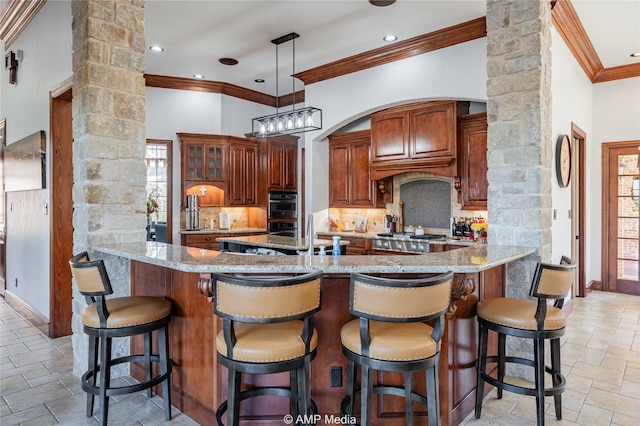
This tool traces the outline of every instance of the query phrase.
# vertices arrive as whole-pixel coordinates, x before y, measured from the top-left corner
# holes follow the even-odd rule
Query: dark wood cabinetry
[[[347,241],[351,244],[346,247],[346,255],[364,255],[369,254],[372,247],[372,243],[371,240],[363,237],[349,237],[341,236],[341,241]],[[333,235],[325,234],[317,234],[317,238],[323,240],[327,240],[331,241]]]
[[[185,203],[187,194],[191,188],[203,186],[209,187],[205,195],[200,198],[200,205],[204,207],[215,206],[255,206],[257,202],[257,163],[258,159],[256,143],[245,139],[231,136],[206,134],[178,133],[181,142],[182,178],[182,203]]]
[[[286,191],[293,192],[297,191],[297,167],[298,145],[298,137],[290,136],[280,136],[267,139],[267,146],[268,157],[267,168],[267,189],[270,191]]]
[[[488,183],[487,176],[487,118],[486,113],[480,113],[461,116],[458,121],[458,145],[459,155],[458,164],[460,180],[460,201],[463,209],[470,210],[487,210],[487,204]]]
[[[329,137],[329,207],[384,207],[382,200],[378,200],[376,182],[371,180],[369,170],[370,156],[371,134],[370,130],[365,130],[334,135]]]
[[[210,250],[219,250],[219,243],[215,240],[219,238],[238,237],[254,235],[261,235],[264,233],[248,232],[237,232],[233,233],[219,233],[197,234],[181,234],[181,245],[186,246],[200,248]]]
[[[454,101],[432,101],[390,108],[371,115],[371,174],[373,179],[379,179],[405,171],[429,171],[440,174],[452,176],[456,175],[456,119],[458,115],[468,113],[469,103]]]
[[[256,205],[257,201],[257,162],[258,160],[257,147],[255,143],[240,141],[235,141],[229,147],[229,162],[228,201],[228,205],[235,206],[241,206]]]

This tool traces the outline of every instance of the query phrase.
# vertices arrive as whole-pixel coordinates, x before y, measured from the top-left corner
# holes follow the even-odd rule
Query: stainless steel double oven
[[[268,230],[269,234],[297,237],[297,194],[288,192],[270,192],[268,203]]]

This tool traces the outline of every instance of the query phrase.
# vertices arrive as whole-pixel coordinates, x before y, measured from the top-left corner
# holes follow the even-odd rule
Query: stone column
[[[549,261],[551,256],[551,233],[552,211],[551,187],[552,167],[551,89],[551,13],[549,0],[487,0],[487,24],[488,164],[488,214],[490,218],[489,239],[492,243],[537,247],[537,254],[509,265],[507,272],[507,297],[527,298],[535,265],[538,260]],[[531,346],[518,347],[522,342],[508,341],[509,349],[521,353],[531,353]],[[516,373],[527,378],[529,373]]]
[[[74,254],[93,246],[105,243],[146,241],[145,86],[143,74],[145,69],[144,2],[140,0],[72,0],[73,105],[74,235]],[[87,340],[79,316],[86,303],[74,286],[73,319],[74,374],[80,376],[87,368]],[[105,259],[115,295],[126,295],[130,293],[129,262],[117,259]],[[123,339],[115,344],[114,356],[128,352],[128,341]]]

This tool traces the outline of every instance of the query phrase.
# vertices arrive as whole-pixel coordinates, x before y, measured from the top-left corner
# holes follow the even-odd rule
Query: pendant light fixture
[[[318,130],[322,128],[322,110],[314,107],[307,107],[296,110],[295,93],[295,39],[300,36],[293,32],[270,41],[276,45],[276,112],[277,113],[252,119],[252,132],[255,137],[266,138],[282,135],[292,134],[305,132],[313,130]],[[292,40],[293,61],[292,59],[292,82],[293,100],[292,109],[284,112],[279,111],[278,68],[278,45]]]

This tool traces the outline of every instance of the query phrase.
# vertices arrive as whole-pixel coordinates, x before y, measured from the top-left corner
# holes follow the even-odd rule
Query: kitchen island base
[[[172,379],[172,402],[180,410],[200,424],[215,424],[215,410],[226,397],[227,370],[218,364],[215,346],[215,338],[221,326],[219,319],[214,316],[211,302],[210,285],[211,275],[186,272],[132,260],[131,265],[132,295],[164,296],[170,299],[174,307],[170,333],[170,354],[174,364]],[[484,298],[504,296],[505,266],[501,265],[480,272],[455,274],[450,309],[446,316],[446,325],[442,343],[439,370],[441,416],[443,425],[458,425],[473,410],[475,399],[475,364],[477,356],[477,323],[474,306]],[[312,399],[316,402],[320,416],[340,417],[340,403],[345,394],[346,360],[341,351],[340,332],[341,326],[354,318],[348,311],[349,275],[344,273],[330,273],[324,275],[321,310],[314,317],[319,336],[317,355],[311,366]],[[288,399],[270,396],[244,401],[241,405],[242,425],[282,425],[284,415],[290,412]],[[373,402],[373,425],[405,425],[404,402],[401,398],[378,395]],[[283,373],[263,376],[243,375],[243,386],[247,388],[257,385],[288,385],[289,374]],[[397,373],[378,373],[375,378],[376,383],[403,384],[402,374]],[[331,371],[341,370],[343,386],[331,387]],[[414,383],[418,392],[425,393],[425,379],[423,374],[415,374]],[[425,277],[437,274],[376,274],[392,278]],[[138,380],[144,380],[143,366],[133,366],[130,374]],[[422,406],[416,405],[416,421],[426,422],[426,412]],[[143,343],[141,339],[131,339],[132,352],[140,348]],[[495,351],[497,341],[490,341],[490,353]]]

